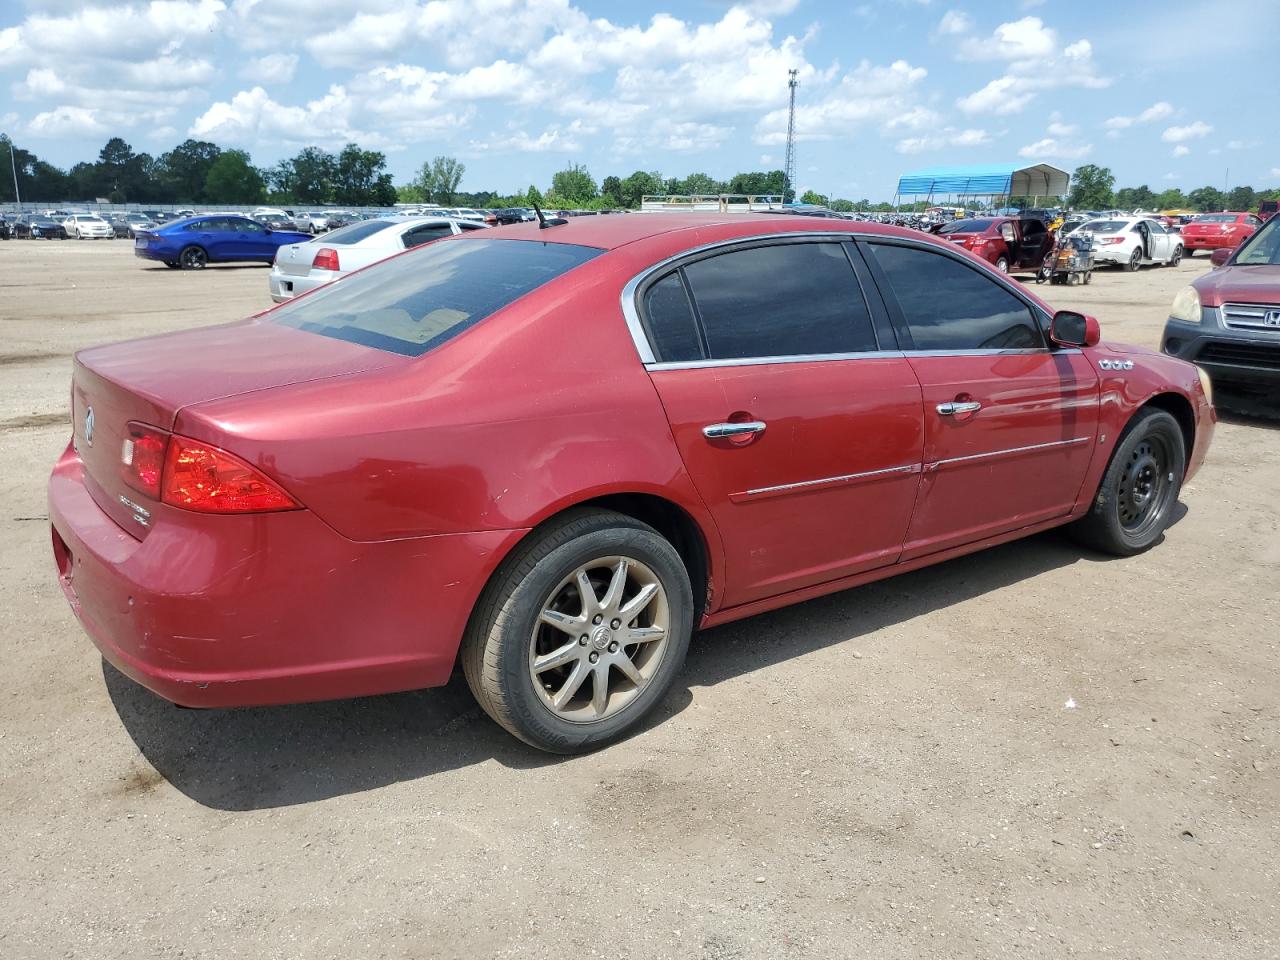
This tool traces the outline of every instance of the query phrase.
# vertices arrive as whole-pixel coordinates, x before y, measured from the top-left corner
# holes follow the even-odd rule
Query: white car
[[[363,267],[410,248],[469,230],[485,229],[485,224],[443,217],[396,216],[355,222],[308,242],[282,246],[277,250],[269,280],[270,295],[274,302],[283,302]]]
[[[1121,266],[1130,271],[1136,271],[1142,264],[1161,264],[1176,265],[1181,261],[1184,251],[1180,234],[1169,230],[1156,220],[1142,217],[1112,217],[1089,221],[1076,228],[1072,235],[1088,234],[1093,237],[1093,256],[1096,265],[1113,264]]]
[[[85,239],[113,239],[115,234],[112,226],[108,221],[96,215],[88,214],[74,214],[62,221],[68,238]]]
[[[300,213],[293,218],[295,225],[300,229],[316,234],[329,230],[329,219],[326,214],[318,213]]]

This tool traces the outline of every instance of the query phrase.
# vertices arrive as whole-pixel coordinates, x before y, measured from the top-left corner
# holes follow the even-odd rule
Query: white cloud
[[[1019,112],[1034,98],[1035,93],[1029,90],[1019,88],[1017,78],[1010,76],[1003,76],[988,83],[980,89],[957,100],[956,104],[963,112],[971,114],[994,114],[999,115]]]
[[[765,153],[760,155],[759,163],[762,165],[767,165],[772,163],[774,158],[771,154]]]
[[[1093,144],[1072,143],[1051,137],[1047,137],[1019,149],[1018,154],[1024,158],[1079,159],[1089,155],[1093,149]]]
[[[107,133],[109,128],[98,119],[92,110],[80,107],[63,106],[52,110],[36,114],[26,127],[31,136],[55,138],[68,137],[100,136]]]
[[[915,154],[950,147],[983,146],[991,142],[991,138],[985,130],[970,128],[959,130],[952,128],[946,128],[939,133],[900,139],[895,145],[895,151],[904,154]]]
[[[1126,129],[1138,124],[1143,124],[1166,118],[1173,114],[1173,106],[1167,102],[1159,101],[1135,116],[1114,116],[1105,121],[1103,125],[1108,130],[1117,130]]]
[[[299,61],[298,54],[275,53],[251,60],[240,71],[241,76],[258,83],[277,84],[289,83],[293,78]]]
[[[1190,154],[1190,148],[1182,144],[1178,144],[1172,151],[1171,155],[1176,158]]]
[[[1179,143],[1187,140],[1205,137],[1214,130],[1213,126],[1198,120],[1190,124],[1182,126],[1173,126],[1165,129],[1161,136],[1162,140],[1173,143]]]
[[[1280,167],[1272,167],[1269,172],[1270,177],[1280,177]]]
[[[1077,133],[1079,129],[1078,125],[1062,123],[1058,121],[1054,121],[1049,124],[1047,130],[1050,135],[1056,137],[1065,137],[1073,135]]]
[[[1039,17],[1029,16],[1019,20],[1000,24],[989,38],[970,38],[962,44],[959,52],[962,59],[975,60],[1024,60],[1048,56],[1054,52],[1057,44],[1056,31],[1046,26]]]
[[[958,35],[966,33],[973,28],[973,20],[968,14],[959,10],[948,10],[937,25],[936,32],[941,35]]]

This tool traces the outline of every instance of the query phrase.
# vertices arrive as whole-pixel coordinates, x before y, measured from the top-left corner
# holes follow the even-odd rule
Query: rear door
[[[856,270],[865,271],[853,246],[837,238],[807,237],[754,241],[701,253],[642,282],[637,298],[642,348],[685,465],[720,530],[726,556],[725,607],[741,604],[893,563],[899,556],[919,484],[923,431],[920,388],[887,323],[878,331],[872,317],[883,308],[867,302]]]
[[[1078,349],[1050,349],[1043,331],[1049,319],[1009,284],[937,247],[889,240],[867,244],[869,257],[907,357],[922,387],[925,434],[921,491],[901,558],[906,560],[1068,514],[1075,502],[1097,440],[1099,388],[1095,370]]]
[[[1021,243],[1021,248],[1019,252],[1019,265],[1026,268],[1040,267],[1048,253],[1049,235],[1045,223],[1032,217],[1020,221]]]

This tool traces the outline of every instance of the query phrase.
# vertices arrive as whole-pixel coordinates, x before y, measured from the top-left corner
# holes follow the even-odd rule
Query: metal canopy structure
[[[1045,163],[1033,164],[1002,163],[965,166],[941,166],[905,174],[898,181],[897,192],[899,196],[933,197],[950,195],[965,196],[1062,196],[1068,192],[1070,175],[1065,171]]]

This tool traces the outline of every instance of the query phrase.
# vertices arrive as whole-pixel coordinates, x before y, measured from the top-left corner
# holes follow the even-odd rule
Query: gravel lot
[[[464,686],[350,702],[226,712],[176,710],[104,666],[57,589],[45,515],[45,476],[66,442],[70,355],[90,344],[238,318],[268,305],[266,268],[232,266],[182,273],[134,260],[127,242],[0,243],[0,572],[4,681],[0,710],[0,956],[7,958],[411,958],[1144,957],[1245,958],[1280,954],[1280,657],[1280,421],[1226,411],[1204,471],[1184,491],[1182,516],[1154,552],[1129,560],[1102,559],[1050,534],[699,635],[682,680],[645,733],[593,756],[560,760],[529,752],[477,711]],[[1084,307],[1102,318],[1104,336],[1154,346],[1174,292],[1209,266],[1203,256],[1173,269],[1097,273],[1092,287],[1044,288],[1058,305]]]

